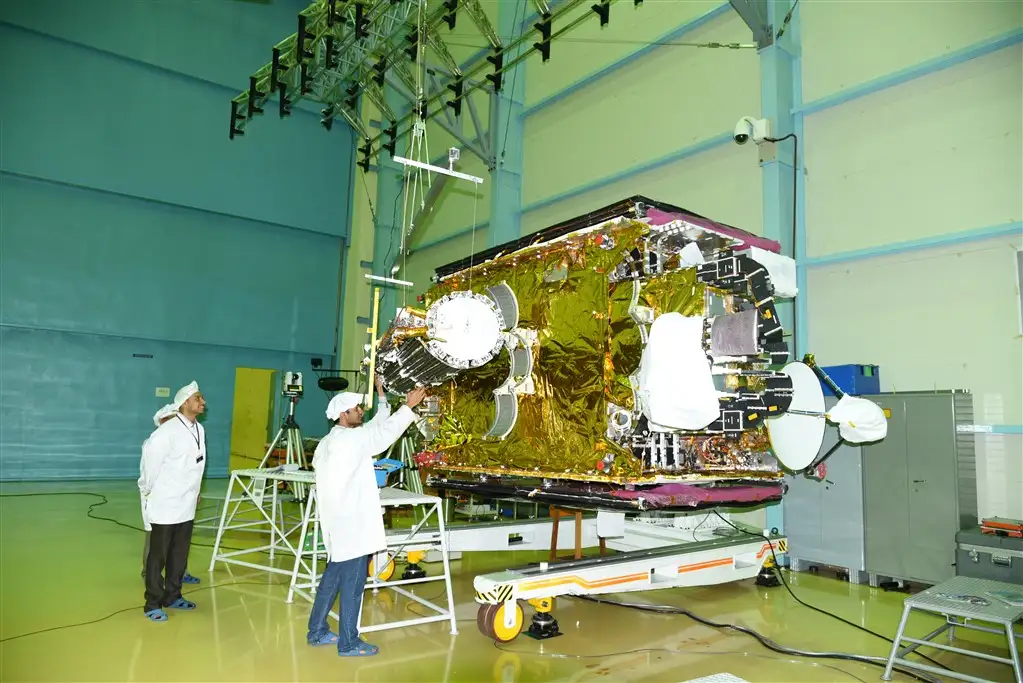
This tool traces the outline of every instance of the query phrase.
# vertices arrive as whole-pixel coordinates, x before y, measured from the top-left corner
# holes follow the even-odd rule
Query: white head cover
[[[364,398],[362,394],[350,392],[343,392],[334,396],[329,403],[326,412],[326,416],[330,421],[334,422],[338,420],[341,414],[361,404]]]
[[[173,406],[176,412],[190,397],[199,392],[199,388],[197,383],[194,381],[189,384],[179,389],[175,395]]]
[[[173,404],[166,404],[157,411],[153,418],[154,424],[155,426],[159,427],[164,419],[173,415],[177,411],[177,407]]]

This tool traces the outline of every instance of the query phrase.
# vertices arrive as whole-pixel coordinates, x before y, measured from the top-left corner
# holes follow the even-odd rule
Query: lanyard
[[[196,422],[195,426],[196,428],[194,432],[188,425],[180,415],[177,416],[182,425],[185,426],[191,436],[196,443],[198,449],[201,453],[202,449],[198,432],[198,425]]]

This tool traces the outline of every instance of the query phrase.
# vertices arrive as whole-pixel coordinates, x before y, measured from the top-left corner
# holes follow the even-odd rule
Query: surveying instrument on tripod
[[[281,426],[269,447],[259,467],[264,469],[272,453],[283,443],[285,454],[283,462],[279,460],[278,465],[283,466],[287,469],[307,469],[302,435],[299,426],[294,416],[295,407],[303,394],[303,382],[302,373],[288,371],[283,373],[282,390],[282,395],[288,399],[288,412],[282,422]],[[287,482],[286,486],[290,489],[296,501],[301,502],[305,500],[306,488],[305,484],[294,482]]]

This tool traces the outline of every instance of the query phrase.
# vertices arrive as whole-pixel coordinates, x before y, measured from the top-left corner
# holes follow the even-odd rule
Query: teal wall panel
[[[236,366],[306,371],[310,388],[296,411],[305,434],[324,434],[326,396],[316,388],[309,360],[318,356],[329,366],[334,349],[341,257],[350,222],[353,136],[345,125],[326,133],[306,111],[279,121],[272,106],[240,139],[227,140],[229,101],[268,58],[271,46],[292,32],[300,2],[144,3],[108,0],[69,4],[45,1],[5,3],[0,12],[0,73],[6,89],[0,107],[3,142],[0,178],[0,480],[136,478],[142,441],[152,429],[151,414],[168,399],[155,397],[156,387],[176,388],[196,379],[208,399],[209,474],[226,475]]]

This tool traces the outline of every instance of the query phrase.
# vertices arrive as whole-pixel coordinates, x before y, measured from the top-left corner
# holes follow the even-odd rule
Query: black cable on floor
[[[806,662],[799,660],[787,660],[773,655],[752,653],[740,651],[715,651],[685,650],[670,648],[637,648],[624,651],[594,654],[579,654],[544,652],[533,652],[502,647],[500,642],[494,640],[494,647],[502,652],[568,659],[580,659],[603,658],[645,653],[665,653],[686,656],[732,656],[737,655],[755,657],[787,663],[804,664],[812,666],[819,666],[837,671],[861,683],[867,683],[851,672],[830,665],[813,662]]]
[[[794,600],[801,605],[817,612],[846,624],[871,635],[884,640],[890,644],[894,644],[894,640],[884,635],[831,612],[807,603],[796,595],[781,571],[781,566],[778,562],[773,543],[768,544],[780,581]],[[720,519],[734,529],[744,534],[764,540],[764,535],[751,532],[734,524],[724,517],[716,510],[712,510]],[[948,671],[954,671],[947,666],[919,652],[912,653],[933,664]]]
[[[145,529],[112,518],[100,516],[93,513],[94,509],[110,503],[106,495],[93,492],[39,492],[37,493],[0,494],[0,498],[41,497],[64,496],[86,496],[97,497],[101,500],[91,504],[85,513],[88,517],[95,520],[110,522],[124,528],[139,532],[145,533]],[[201,547],[214,548],[214,545],[197,541],[193,539],[191,545]],[[246,549],[220,544],[220,548],[226,550],[240,551]]]
[[[880,658],[837,652],[817,652],[805,651],[780,645],[753,629],[735,624],[715,622],[700,616],[684,608],[669,606],[644,604],[609,600],[587,596],[572,596],[595,603],[624,607],[663,614],[673,614],[684,615],[702,624],[713,628],[733,630],[751,636],[767,649],[778,653],[802,657],[853,661],[882,668],[886,668],[886,663]],[[895,665],[892,670],[926,683],[933,683],[933,679]]]
[[[45,633],[67,629],[99,623],[120,614],[135,610],[143,610],[145,606],[132,606],[115,611],[97,619],[43,629],[0,639],[0,643],[6,643],[15,640]],[[182,591],[183,596],[191,595],[206,590],[233,585],[284,585],[282,584],[268,584],[264,582],[246,581],[232,581],[218,584],[205,586],[187,591]]]

